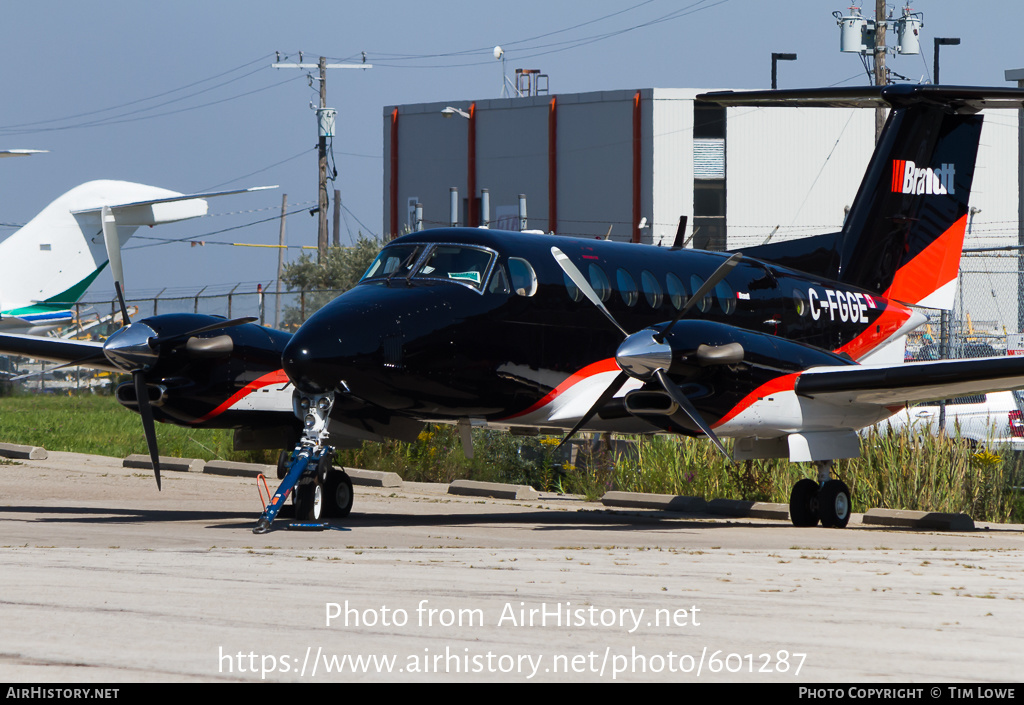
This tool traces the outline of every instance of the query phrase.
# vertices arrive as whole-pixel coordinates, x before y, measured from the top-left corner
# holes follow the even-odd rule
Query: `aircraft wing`
[[[73,341],[41,336],[14,334],[0,334],[0,354],[16,355],[60,363],[73,363],[80,366],[117,372],[123,371],[110,363],[104,354],[102,342],[82,341]]]
[[[1024,357],[1007,356],[975,359],[915,362],[886,366],[862,366],[813,368],[801,374],[795,385],[797,395],[833,403],[862,403],[884,405],[908,404],[1020,388],[1024,387]]]

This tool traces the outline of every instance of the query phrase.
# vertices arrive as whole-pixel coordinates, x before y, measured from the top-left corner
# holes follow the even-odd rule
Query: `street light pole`
[[[777,89],[777,62],[781,60],[784,61],[793,61],[797,60],[797,53],[777,53],[773,52],[771,56],[772,60],[771,71],[771,87],[773,90]]]
[[[940,46],[945,45],[960,45],[961,39],[959,38],[937,37],[934,40],[933,80],[935,85],[939,85],[940,81],[939,76],[939,64]]]

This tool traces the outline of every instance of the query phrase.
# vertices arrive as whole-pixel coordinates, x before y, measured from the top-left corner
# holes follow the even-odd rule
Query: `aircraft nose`
[[[388,321],[393,319],[384,306],[357,287],[339,297],[319,310],[302,325],[283,350],[282,363],[285,372],[299,390],[304,392],[318,394],[347,388],[346,380],[358,379],[375,369],[382,338],[386,336]]]

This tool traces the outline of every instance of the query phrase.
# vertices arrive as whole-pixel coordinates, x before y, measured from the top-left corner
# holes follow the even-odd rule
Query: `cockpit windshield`
[[[396,245],[387,247],[380,253],[361,280],[380,279],[441,279],[455,281],[481,291],[484,285],[495,254],[482,248],[459,245],[436,244],[428,246],[422,245]],[[430,247],[425,257],[420,257],[426,247]]]

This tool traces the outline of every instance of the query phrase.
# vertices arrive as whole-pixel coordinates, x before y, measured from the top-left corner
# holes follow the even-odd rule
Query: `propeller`
[[[175,332],[162,335],[144,322],[131,323],[124,296],[123,271],[116,221],[109,206],[104,206],[101,210],[102,231],[115,288],[122,314],[123,327],[108,337],[103,347],[103,353],[115,367],[131,374],[147,445],[153,465],[157,487],[161,489],[160,466],[154,419],[147,388],[146,373],[159,362],[161,352],[201,333],[222,329],[255,321],[256,317],[249,317],[220,321],[183,332]]]
[[[610,401],[630,377],[646,382],[656,380],[669,396],[700,430],[707,435],[723,454],[729,459],[729,454],[720,440],[689,399],[666,373],[672,362],[672,347],[665,342],[667,334],[686,312],[710,292],[730,273],[743,256],[737,252],[721,264],[709,278],[679,311],[671,323],[660,331],[646,329],[630,334],[615,320],[587,279],[571,260],[558,247],[552,247],[551,252],[557,263],[569,278],[625,337],[616,352],[616,361],[621,371],[593,405],[559,444],[563,445],[591,420],[598,411]],[[736,349],[729,348],[729,361],[735,361]]]

